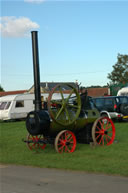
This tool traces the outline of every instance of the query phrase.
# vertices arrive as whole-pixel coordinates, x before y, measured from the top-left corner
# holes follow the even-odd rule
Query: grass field
[[[34,153],[28,149],[26,145],[21,139],[26,138],[27,133],[25,125],[25,122],[10,122],[6,123],[2,122],[0,125],[0,163],[7,164],[27,165],[48,168],[58,168],[72,170],[76,170],[97,173],[102,173],[116,175],[128,176],[128,123],[115,123],[116,131],[116,139],[114,143],[110,146],[99,147],[93,148],[89,145],[77,144],[76,151],[70,154],[63,153],[65,154],[60,154],[56,153],[54,147],[48,144],[45,149],[40,153]]]

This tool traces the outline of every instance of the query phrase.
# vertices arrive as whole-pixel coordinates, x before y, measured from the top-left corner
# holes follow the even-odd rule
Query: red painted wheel
[[[115,138],[115,128],[114,124],[111,119],[110,119],[107,117],[101,117],[95,121],[93,126],[92,129],[92,136],[94,144],[105,145],[111,145],[113,142]]]
[[[40,151],[38,150],[42,150],[47,146],[45,145],[47,144],[43,143],[44,137],[41,135],[33,136],[30,134],[28,134],[27,137],[27,147],[31,150]]]
[[[73,132],[66,130],[64,130],[59,133],[58,134],[55,139],[55,148],[58,153],[64,153],[62,152],[70,153],[74,152],[76,147],[76,138]]]

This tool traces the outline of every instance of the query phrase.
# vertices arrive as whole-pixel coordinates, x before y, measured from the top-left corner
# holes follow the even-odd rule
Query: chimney
[[[42,109],[41,100],[40,85],[40,76],[39,61],[38,45],[38,33],[37,31],[33,31],[31,32],[32,38],[32,45],[33,61],[33,66],[34,80],[34,84],[35,100],[35,111],[40,111]]]

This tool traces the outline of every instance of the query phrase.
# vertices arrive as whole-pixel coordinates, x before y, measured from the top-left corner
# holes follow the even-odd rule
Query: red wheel
[[[111,145],[113,142],[115,138],[115,128],[114,124],[111,119],[110,119],[107,117],[102,117],[98,119],[94,122],[94,124],[92,128],[92,139],[93,137],[94,144],[105,145]]]
[[[33,136],[30,134],[28,134],[27,137],[27,146],[30,150],[34,150],[38,151],[42,149],[42,150],[47,146],[45,145],[47,144],[43,143],[44,137],[41,135]]]
[[[76,138],[74,134],[75,133],[71,133],[73,132],[66,130],[64,130],[59,133],[58,134],[55,139],[55,148],[58,153],[64,153],[62,152],[70,153],[74,152],[76,147]]]

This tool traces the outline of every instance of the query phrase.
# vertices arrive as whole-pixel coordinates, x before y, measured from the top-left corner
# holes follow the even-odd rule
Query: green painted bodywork
[[[90,109],[92,110],[87,110],[86,113],[87,114],[83,117],[81,117],[79,116],[74,123],[68,126],[63,126],[59,124],[52,120],[51,121],[51,122],[49,130],[49,134],[50,136],[55,135],[61,131],[64,130],[69,130],[74,132],[75,134],[77,131],[77,130],[85,128],[86,129],[87,124],[94,123],[96,119],[100,117],[100,115],[97,109]]]

